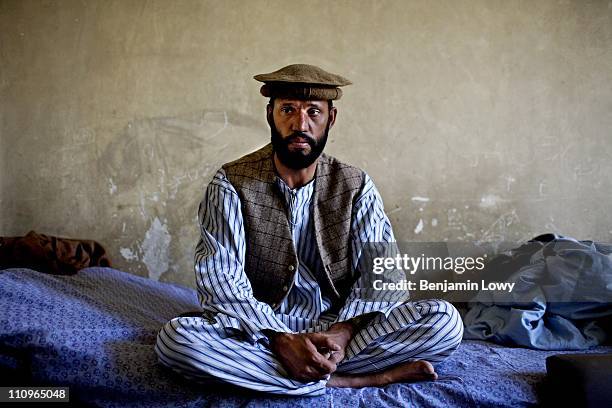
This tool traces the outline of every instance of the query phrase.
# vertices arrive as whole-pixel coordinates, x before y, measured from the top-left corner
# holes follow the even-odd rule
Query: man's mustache
[[[284,139],[284,143],[287,145],[294,142],[298,139],[302,139],[310,145],[311,147],[316,145],[316,140],[308,135],[304,133],[297,131],[296,131]]]

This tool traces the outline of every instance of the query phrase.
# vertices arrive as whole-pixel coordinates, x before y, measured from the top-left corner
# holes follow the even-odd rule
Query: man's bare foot
[[[431,363],[424,360],[417,360],[400,364],[381,372],[369,374],[357,375],[344,375],[335,373],[331,375],[330,379],[327,383],[327,387],[347,387],[356,388],[373,386],[374,387],[381,387],[392,383],[403,382],[409,382],[431,380],[436,380],[438,377]]]

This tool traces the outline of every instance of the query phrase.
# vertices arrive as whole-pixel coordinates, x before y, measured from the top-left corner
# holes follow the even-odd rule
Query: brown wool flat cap
[[[339,87],[352,84],[352,82],[342,76],[330,73],[314,65],[302,64],[292,64],[270,73],[255,75],[254,79],[264,83],[260,90],[261,94],[266,97],[272,97],[293,98],[309,100],[336,100],[341,98],[342,92]]]

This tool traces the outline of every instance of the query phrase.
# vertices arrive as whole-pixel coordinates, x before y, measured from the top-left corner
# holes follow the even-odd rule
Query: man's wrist
[[[350,320],[346,320],[346,321],[335,323],[331,326],[330,327],[328,331],[335,332],[341,332],[345,334],[348,338],[350,340],[353,336],[357,330],[357,329],[354,323]]]
[[[271,341],[280,333],[274,330],[270,329],[265,329],[261,330],[262,335],[263,334]]]
[[[270,329],[263,329],[261,332],[266,336],[271,344],[277,341],[282,337],[286,335],[289,335],[291,333],[280,332]]]
[[[344,322],[349,322],[352,326],[354,331],[356,332],[366,327],[373,318],[375,317],[376,313],[369,313],[361,315],[360,315],[347,320]]]

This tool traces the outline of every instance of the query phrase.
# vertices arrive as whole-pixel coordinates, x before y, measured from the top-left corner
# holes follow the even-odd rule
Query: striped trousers
[[[290,379],[281,364],[265,344],[247,342],[232,329],[228,330],[201,317],[177,317],[168,322],[159,332],[155,349],[161,363],[185,377],[200,382],[221,382],[268,393],[299,396],[324,394],[327,379],[305,383]],[[440,300],[422,300],[399,306],[391,311],[388,317],[378,316],[355,335],[347,347],[345,359],[338,365],[337,372],[344,374],[360,374],[376,372],[407,361],[426,360],[435,364],[449,356],[459,345],[463,332],[463,325],[459,313],[450,303]]]

